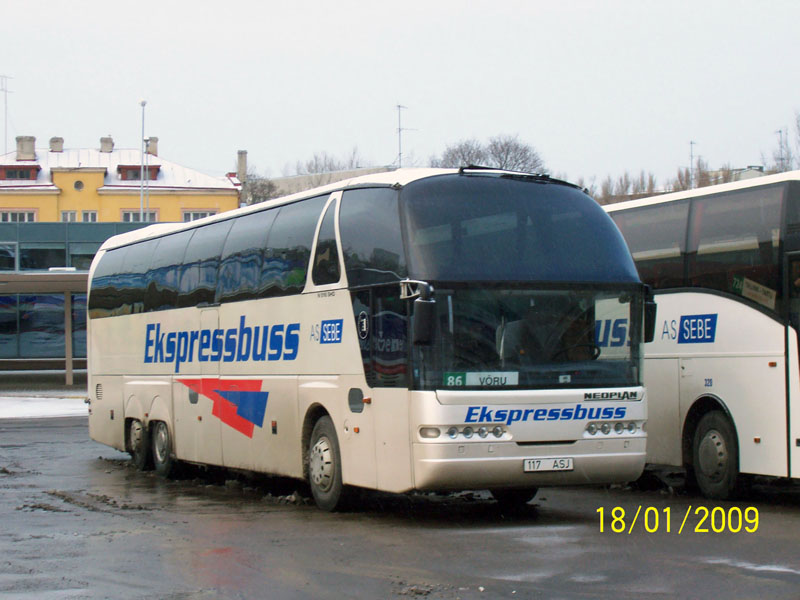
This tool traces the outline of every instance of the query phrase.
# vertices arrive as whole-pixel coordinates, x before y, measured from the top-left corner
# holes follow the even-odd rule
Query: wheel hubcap
[[[163,424],[159,424],[156,429],[154,449],[155,453],[155,457],[158,462],[161,463],[165,462],[167,458],[169,450],[169,442],[168,433],[165,426]]]
[[[321,437],[310,450],[309,469],[310,479],[315,486],[323,491],[328,491],[332,484],[334,471],[331,446],[327,438]]]
[[[701,441],[699,448],[699,467],[702,473],[713,480],[717,480],[721,479],[726,471],[729,456],[723,436],[716,430],[711,429],[707,432]]]

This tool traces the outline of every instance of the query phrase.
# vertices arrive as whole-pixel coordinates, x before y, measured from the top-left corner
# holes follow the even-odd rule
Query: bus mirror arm
[[[652,290],[651,286],[645,286],[644,321],[644,342],[647,343],[654,341],[657,310],[657,307]]]

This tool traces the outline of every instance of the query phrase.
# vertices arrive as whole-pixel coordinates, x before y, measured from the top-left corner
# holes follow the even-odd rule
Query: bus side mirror
[[[654,341],[657,310],[657,306],[652,292],[648,285],[646,293],[644,308],[644,342],[647,343]]]
[[[414,301],[413,324],[413,345],[432,345],[434,336],[436,319],[436,303],[434,299],[425,299],[419,297]]]

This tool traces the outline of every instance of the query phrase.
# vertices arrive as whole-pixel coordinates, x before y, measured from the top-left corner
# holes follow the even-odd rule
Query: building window
[[[55,242],[21,242],[19,245],[19,266],[20,270],[47,270],[53,267],[67,267],[66,244]]]
[[[117,170],[120,179],[125,181],[136,180],[141,180],[142,165],[118,165]],[[160,165],[149,165],[145,167],[149,180],[156,180],[160,169]]]
[[[82,222],[97,222],[97,211],[82,211]]]
[[[0,222],[35,222],[36,213],[33,211],[15,211],[0,211]]]
[[[77,222],[77,211],[61,211],[61,222]]]
[[[217,214],[217,211],[183,211],[183,221],[188,222],[200,219]]]
[[[136,210],[123,210],[122,213],[122,221],[125,222],[157,222],[157,212],[155,211],[143,212],[144,219],[140,219],[140,211]]]
[[[4,167],[0,166],[0,180],[36,180],[40,168],[37,164],[33,166],[21,167],[10,166]]]
[[[0,271],[15,271],[17,267],[16,265],[17,247],[16,243],[10,242],[0,242]]]

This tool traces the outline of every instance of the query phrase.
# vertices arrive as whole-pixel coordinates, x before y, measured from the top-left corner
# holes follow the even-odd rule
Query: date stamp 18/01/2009
[[[683,514],[674,513],[670,507],[658,508],[653,506],[645,507],[639,505],[634,513],[629,513],[622,507],[618,506],[608,509],[601,507],[596,510],[599,516],[599,533],[609,532],[623,534],[630,534],[636,529],[643,529],[647,534],[660,532],[681,534],[688,533],[706,534],[727,532],[734,533],[755,533],[759,525],[759,516],[758,509],[752,506],[743,508],[733,506],[726,508],[718,506],[711,508],[703,506],[688,506]],[[606,522],[609,517],[611,522]]]

